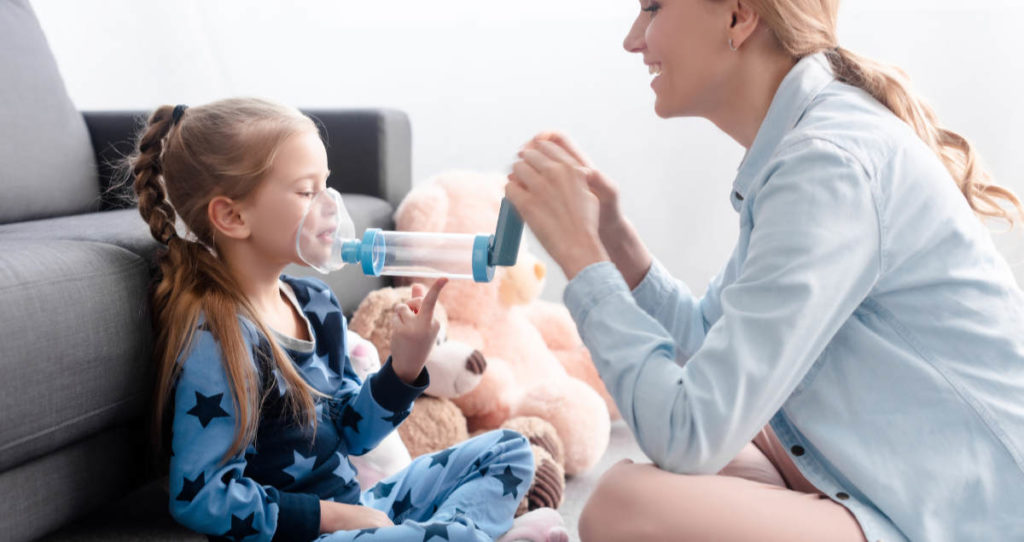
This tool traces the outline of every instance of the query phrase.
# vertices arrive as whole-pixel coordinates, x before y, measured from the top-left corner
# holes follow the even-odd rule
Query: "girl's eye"
[[[302,196],[306,198],[311,198],[313,197],[315,193],[311,191],[305,191],[298,193]]]

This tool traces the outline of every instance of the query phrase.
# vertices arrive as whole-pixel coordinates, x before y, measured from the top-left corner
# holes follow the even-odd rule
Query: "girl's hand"
[[[339,503],[328,501],[320,501],[320,514],[321,520],[320,533],[332,533],[337,531],[384,527],[389,527],[395,525],[384,512],[369,507]]]
[[[598,261],[607,260],[608,256],[600,240],[599,223],[601,210],[599,198],[591,191],[587,178],[593,174],[591,169],[581,165],[564,150],[551,142],[538,141],[533,148],[528,147],[519,152],[520,159],[513,164],[506,190],[506,195],[542,244],[570,280],[585,267]]]
[[[448,279],[443,277],[434,283],[424,297],[424,285],[414,283],[412,292],[413,298],[395,307],[393,326],[394,332],[391,339],[392,367],[397,375],[408,384],[414,383],[422,371],[440,328],[440,324],[433,316],[438,296]]]

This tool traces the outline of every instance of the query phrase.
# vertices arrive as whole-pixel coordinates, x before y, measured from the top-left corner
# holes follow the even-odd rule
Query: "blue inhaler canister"
[[[324,273],[339,269],[346,264],[358,265],[364,274],[374,276],[382,275],[433,278],[469,279],[478,282],[489,282],[493,277],[496,265],[510,266],[515,264],[522,235],[523,223],[513,206],[506,200],[502,201],[495,234],[436,233],[387,231],[375,228],[366,230],[361,238],[355,238],[354,227],[347,227],[351,222],[338,193],[332,189],[326,189],[314,198],[299,228],[297,247],[300,258],[312,267]]]

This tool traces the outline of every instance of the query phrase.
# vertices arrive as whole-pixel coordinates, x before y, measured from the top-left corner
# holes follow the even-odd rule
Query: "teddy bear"
[[[461,411],[451,400],[470,391],[479,384],[489,364],[480,352],[465,344],[447,338],[447,316],[443,304],[435,305],[435,316],[441,325],[437,340],[428,356],[426,367],[431,381],[424,395],[416,399],[409,417],[376,448],[367,454],[352,458],[360,477],[368,470],[367,479],[359,478],[361,485],[367,487],[405,467],[413,458],[450,447],[469,438],[468,425]],[[380,359],[390,357],[390,341],[392,333],[394,306],[411,298],[411,287],[378,289],[370,293],[357,308],[349,325],[350,359],[354,369],[362,379],[380,368]],[[535,479],[521,502],[518,514],[541,507],[557,508],[561,503],[565,488],[564,449],[556,431],[550,424],[539,418],[520,417],[506,421],[501,427],[521,432],[530,441],[535,461]]]
[[[447,308],[448,336],[481,351],[488,359],[488,368],[474,390],[452,400],[467,417],[470,431],[500,427],[507,419],[523,416],[537,416],[553,425],[564,447],[566,474],[573,475],[584,472],[597,463],[607,447],[609,439],[611,401],[593,366],[566,311],[538,304],[536,300],[544,274],[544,266],[525,247],[523,242],[516,266],[498,267],[491,282],[479,283],[468,280],[453,280],[441,291],[440,300]],[[461,233],[489,233],[494,231],[505,182],[504,176],[465,172],[447,172],[418,184],[401,202],[394,215],[398,231]],[[403,284],[412,281],[430,283],[423,279],[403,279]]]

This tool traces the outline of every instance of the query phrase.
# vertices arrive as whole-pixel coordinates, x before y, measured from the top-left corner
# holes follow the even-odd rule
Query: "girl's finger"
[[[422,315],[430,321],[432,320],[434,310],[440,292],[447,283],[449,279],[445,278],[441,278],[434,282],[434,283],[423,299],[420,314]]]
[[[405,324],[413,319],[414,315],[411,308],[407,304],[401,303],[395,306],[395,312],[396,316],[401,324]]]
[[[419,297],[423,297],[427,289],[423,284],[419,283],[412,284],[412,297],[415,298]]]
[[[422,297],[416,297],[406,301],[406,305],[410,307],[414,314],[420,312],[423,299]]]

